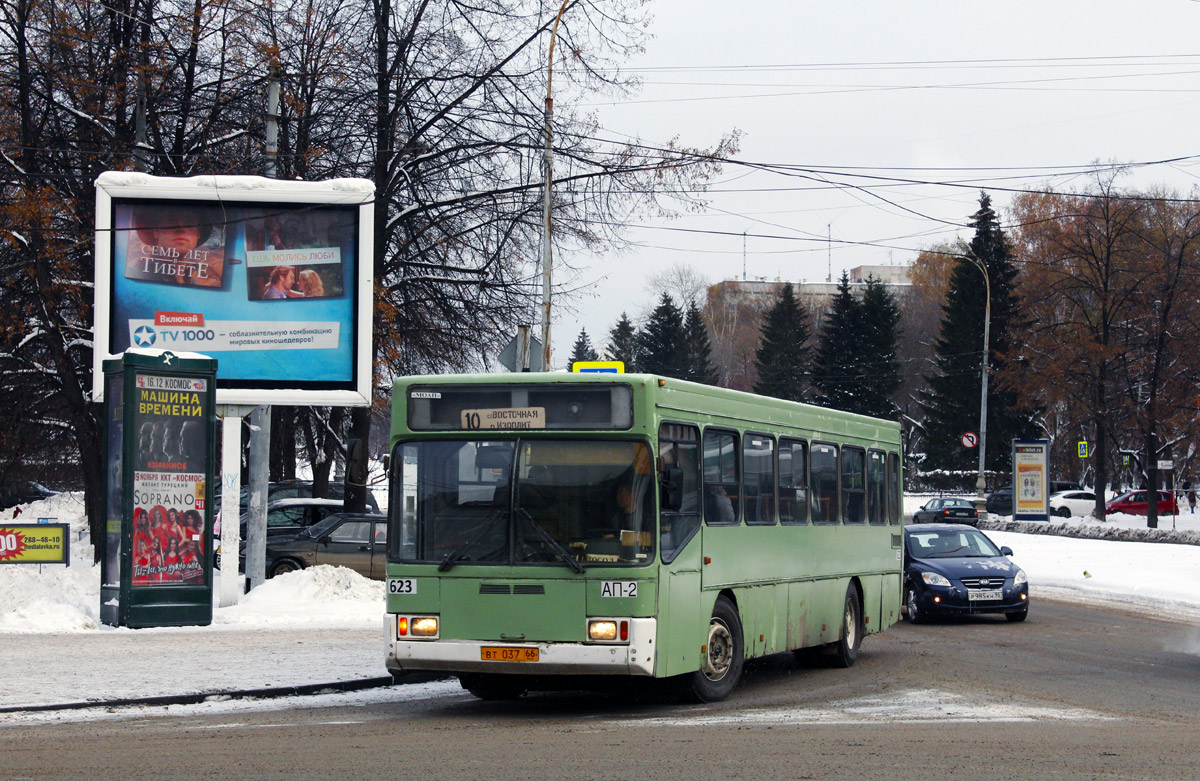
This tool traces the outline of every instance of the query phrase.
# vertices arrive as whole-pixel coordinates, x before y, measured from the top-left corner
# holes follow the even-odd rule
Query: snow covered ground
[[[54,656],[63,662],[42,681],[24,680],[21,689],[0,687],[0,708],[104,699],[322,683],[386,675],[382,637],[383,585],[342,568],[320,567],[276,577],[243,597],[239,605],[215,608],[212,626],[131,630],[99,624],[99,568],[93,564],[79,495],[65,494],[21,507],[20,523],[44,517],[73,526],[72,566],[0,565],[0,667],[19,658]],[[1029,573],[1035,617],[1038,596],[1078,602],[1115,604],[1191,624],[1200,619],[1200,545],[1100,540],[989,530],[991,539],[1014,550],[1013,559]],[[149,659],[180,652],[188,655],[192,681],[157,680],[121,664],[107,669],[94,661],[136,654]],[[324,695],[331,703],[454,696],[462,692],[453,681],[378,691]],[[1107,520],[1106,527],[1145,528],[1145,518],[1122,516]],[[1200,514],[1174,518],[1175,529],[1200,532]],[[1200,654],[1200,629],[1193,634],[1178,651]],[[929,497],[905,497],[907,517]],[[0,723],[41,717],[0,715]],[[228,710],[271,706],[225,703]],[[13,510],[0,512],[0,527],[12,520]],[[1095,524],[1094,520],[1078,518],[1066,522],[1071,526]],[[211,709],[220,705],[206,702],[203,706],[175,706]],[[1170,529],[1173,521],[1169,516],[1159,526]]]

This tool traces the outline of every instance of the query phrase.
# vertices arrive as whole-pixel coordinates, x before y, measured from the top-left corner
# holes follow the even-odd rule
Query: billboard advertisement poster
[[[69,564],[69,524],[52,524],[46,523],[37,525],[17,524],[0,525],[0,564]]]
[[[1013,513],[1015,519],[1049,519],[1049,440],[1013,440],[1012,449],[1013,496],[1014,504]]]
[[[97,372],[101,359],[135,348],[194,352],[218,359],[217,403],[315,403],[359,405],[369,400],[372,273],[371,186],[361,180],[336,180],[352,186],[268,180],[255,177],[201,177],[174,179],[108,171],[97,180],[96,296]],[[104,388],[97,378],[94,393],[101,399]]]
[[[163,376],[140,373],[135,376],[135,396],[131,401],[134,442],[132,572],[132,586],[187,584],[204,585],[205,509],[206,505],[205,462],[206,453],[205,422],[212,411],[208,407],[208,381],[204,378]]]

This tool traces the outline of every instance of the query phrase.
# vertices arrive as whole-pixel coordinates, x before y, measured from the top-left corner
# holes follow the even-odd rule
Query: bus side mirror
[[[683,501],[683,471],[677,466],[667,466],[662,470],[661,485],[661,503],[663,511],[677,511],[681,509]]]
[[[384,473],[386,474],[390,473],[390,454],[384,454],[381,460]]]

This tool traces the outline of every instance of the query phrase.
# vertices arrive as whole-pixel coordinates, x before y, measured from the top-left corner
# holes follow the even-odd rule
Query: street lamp
[[[543,371],[551,372],[551,324],[551,268],[552,262],[551,239],[551,195],[553,171],[552,136],[553,102],[551,93],[553,56],[559,22],[571,0],[563,0],[553,24],[548,54],[547,75],[547,92],[545,102],[545,125],[546,143],[543,166],[544,172],[544,211],[542,261],[542,319]]]
[[[987,433],[987,407],[990,317],[990,281],[988,272],[984,262],[972,254],[962,256],[972,262],[982,272],[985,283],[985,316],[983,342],[983,350],[981,364],[981,389],[978,475],[976,485],[978,499],[982,502],[984,497],[985,479],[985,464]]]

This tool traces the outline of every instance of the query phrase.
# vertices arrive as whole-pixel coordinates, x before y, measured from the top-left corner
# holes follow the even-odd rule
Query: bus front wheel
[[[738,683],[744,662],[744,645],[742,627],[736,607],[726,596],[719,596],[716,602],[709,627],[701,669],[688,676],[685,694],[689,699],[699,702],[716,702],[726,699]]]
[[[862,639],[863,631],[862,609],[858,589],[852,582],[848,587],[845,598],[840,639],[832,644],[833,656],[832,661],[834,667],[849,668],[855,663]]]

